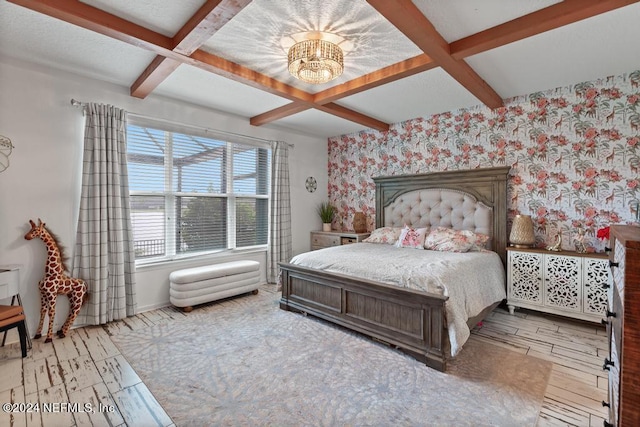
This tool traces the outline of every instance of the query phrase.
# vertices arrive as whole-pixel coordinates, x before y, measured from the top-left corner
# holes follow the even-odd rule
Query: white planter
[[[332,224],[330,223],[323,223],[323,231],[328,232],[332,231],[331,230],[331,228]]]

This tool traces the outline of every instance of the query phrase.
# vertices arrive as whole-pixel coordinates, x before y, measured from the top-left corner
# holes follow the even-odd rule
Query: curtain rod
[[[199,128],[205,131],[214,132],[227,135],[251,139],[258,141],[271,143],[277,141],[262,138],[244,135],[226,131],[217,130],[199,126],[187,125],[187,126]],[[128,112],[128,114],[144,119],[146,119],[158,121],[176,125],[185,126],[185,124],[172,121],[165,119],[161,119],[140,114],[133,112]],[[79,101],[73,98],[71,98],[70,102],[72,106],[79,107],[84,109],[87,105],[87,103]],[[284,142],[291,148],[295,148],[294,144]]]

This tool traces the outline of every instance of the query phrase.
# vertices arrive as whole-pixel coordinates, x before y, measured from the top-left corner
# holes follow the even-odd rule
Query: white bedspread
[[[328,248],[300,254],[292,258],[291,263],[322,270],[341,273],[420,291],[424,291],[450,297],[446,303],[447,328],[451,346],[451,355],[455,356],[469,337],[470,330],[466,323],[469,318],[478,315],[483,309],[505,298],[505,272],[500,257],[494,252],[479,252],[457,253],[401,248],[383,244],[359,243]]]

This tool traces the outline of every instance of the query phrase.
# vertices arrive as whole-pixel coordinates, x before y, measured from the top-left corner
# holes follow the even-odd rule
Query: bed
[[[381,273],[373,278],[364,272],[367,268],[365,262],[355,262],[348,257],[349,252],[367,251],[367,244],[358,243],[301,254],[287,263],[280,263],[282,291],[280,309],[306,313],[364,334],[402,350],[429,366],[442,371],[446,370],[447,359],[458,352],[464,343],[457,340],[451,333],[451,326],[460,323],[460,319],[450,319],[454,295],[427,285],[412,289],[393,283],[395,279]],[[457,230],[465,230],[489,236],[488,248],[492,251],[480,251],[477,256],[494,257],[496,275],[492,280],[500,280],[501,294],[504,296],[507,235],[506,230],[506,184],[509,166],[458,171],[449,171],[415,175],[381,177],[373,178],[376,185],[376,229],[409,226],[431,230],[441,227]],[[501,301],[497,300],[475,310],[469,318],[463,319],[467,332]],[[398,248],[402,258],[435,251]],[[485,263],[476,259],[468,268],[483,272]],[[359,268],[347,270],[337,266],[339,259]],[[439,253],[437,258],[456,259],[465,254],[451,254]],[[464,286],[469,279],[457,280],[457,285]],[[363,255],[367,260],[375,255],[367,253]],[[313,252],[323,255],[319,260]],[[296,264],[302,259],[307,265]],[[478,273],[481,282],[485,279]]]

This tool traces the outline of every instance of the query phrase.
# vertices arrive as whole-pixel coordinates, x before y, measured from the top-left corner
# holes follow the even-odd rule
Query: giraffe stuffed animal
[[[57,243],[57,237],[45,228],[45,224],[38,218],[38,225],[29,219],[31,230],[25,235],[25,239],[30,240],[40,238],[46,246],[47,254],[44,277],[39,283],[39,288],[41,297],[40,320],[34,339],[40,338],[46,313],[49,317],[49,325],[45,343],[51,342],[55,316],[56,300],[58,295],[67,295],[70,303],[70,310],[69,315],[63,326],[57,333],[59,337],[64,338],[77,316],[83,304],[88,300],[87,285],[82,279],[69,277],[65,274],[66,268],[63,248]]]

